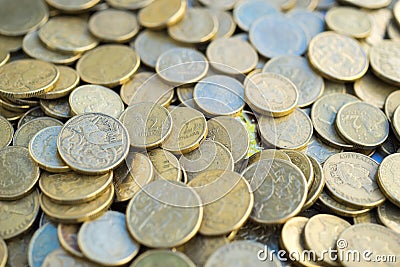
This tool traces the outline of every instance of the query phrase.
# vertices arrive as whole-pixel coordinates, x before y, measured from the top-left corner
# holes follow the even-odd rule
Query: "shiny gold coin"
[[[25,0],[22,2],[16,2],[12,0],[2,0],[0,3],[1,8],[0,15],[0,34],[11,36],[18,36],[23,35],[40,27],[47,21],[49,15],[47,7],[43,1],[39,0]]]
[[[64,97],[52,100],[50,100],[41,99],[40,102],[40,106],[44,113],[49,116],[58,119],[63,120],[71,118],[73,115],[70,106],[69,107],[68,97]]]
[[[311,207],[318,199],[322,192],[325,185],[325,178],[322,167],[318,161],[312,157],[308,156],[310,161],[311,161],[314,172],[314,180],[312,184],[307,193],[307,198],[302,210],[305,210]]]
[[[148,156],[151,162],[154,169],[154,180],[180,181],[182,180],[182,176],[181,167],[179,162],[177,158],[170,152],[163,149],[158,148],[152,150],[148,152]]]
[[[308,190],[311,187],[314,181],[314,170],[311,161],[308,156],[300,152],[293,150],[281,150],[289,156],[290,160],[291,164],[292,163],[300,169],[304,175],[305,179],[306,178]]]
[[[7,240],[15,237],[21,234],[29,229],[33,224],[38,214],[39,210],[39,206],[38,191],[34,189],[34,191],[22,198],[17,200],[8,201],[0,201],[0,205],[3,207],[0,213],[2,219],[0,223],[0,238]]]
[[[133,240],[131,236],[130,236],[126,227],[126,219],[125,214],[114,211],[108,211],[100,217],[92,221],[86,222],[82,225],[78,235],[78,244],[86,258],[99,264],[107,266],[113,266],[125,264],[132,260],[135,255],[139,252],[140,245]],[[111,240],[114,242],[109,242]]]
[[[400,208],[389,201],[385,201],[382,205],[378,207],[377,212],[378,217],[380,222],[387,227],[391,229],[397,233],[400,233]]]
[[[7,245],[1,237],[0,240],[0,265],[1,267],[5,267],[6,263],[8,259],[8,252]]]
[[[148,5],[154,1],[155,0],[106,0],[106,2],[108,5],[118,9],[127,9],[134,10],[142,8]]]
[[[140,24],[146,28],[157,29],[161,29],[171,25],[175,24],[182,19],[186,11],[187,7],[187,2],[184,0],[155,0],[147,6],[140,10],[138,14],[138,19]]]
[[[264,143],[275,148],[294,149],[300,149],[306,146],[310,140],[312,136],[313,132],[313,128],[311,120],[305,112],[299,109],[295,109],[290,115],[278,118],[274,118],[267,116],[261,116],[259,120],[258,125],[262,140]]]
[[[218,22],[218,28],[217,32],[214,37],[214,39],[221,38],[228,38],[232,36],[235,31],[236,27],[236,23],[234,21],[232,16],[230,12],[214,9],[207,10],[212,13],[217,18]]]
[[[323,167],[327,188],[334,198],[343,203],[356,208],[371,208],[379,205],[385,201],[385,198],[379,189],[377,182],[378,163],[370,157],[358,153],[350,152],[343,152],[330,157],[325,163]]]
[[[378,184],[381,189],[383,194],[391,201],[395,204],[400,207],[400,189],[398,181],[399,175],[397,174],[400,160],[400,153],[395,153],[383,159],[382,163],[379,167],[377,180]]]
[[[326,17],[326,23],[329,29],[341,34],[347,35],[356,38],[364,38],[368,36],[371,32],[372,28],[372,23],[367,13],[361,10],[355,8],[349,7],[334,7],[327,12]]]
[[[255,112],[266,115],[277,117],[283,117],[293,112],[299,100],[299,92],[294,84],[288,79],[281,75],[269,72],[255,74],[251,77],[245,88],[245,96],[246,102]]]
[[[61,247],[58,240],[57,233],[57,226],[52,223],[47,223],[36,230],[31,239],[29,243],[27,254],[28,258],[28,265],[32,267],[41,267],[47,255]]]
[[[21,36],[9,36],[1,35],[0,33],[0,50],[4,50],[10,52],[16,52],[21,49],[23,37]]]
[[[133,105],[127,108],[122,115],[121,120],[123,124],[128,130],[131,146],[144,149],[145,148],[153,148],[158,146],[168,137],[172,130],[172,118],[168,110],[163,107],[153,103],[143,102],[142,103]]]
[[[211,236],[227,234],[236,229],[240,228],[250,215],[254,202],[254,198],[249,183],[240,175],[234,172],[225,170],[212,170],[201,173],[188,183],[199,195],[204,206],[204,210],[203,219],[199,231],[203,235]]]
[[[24,112],[20,112],[10,111],[0,106],[0,116],[4,117],[5,118],[10,122],[15,121],[21,118],[24,114]]]
[[[143,102],[150,102],[157,103],[162,106],[167,107],[173,99],[174,93],[174,87],[164,82],[157,74],[150,72],[141,72],[135,75],[134,75],[132,79],[125,83],[121,86],[120,95],[123,102],[129,106],[136,104],[139,104]]]
[[[254,207],[250,217],[257,222],[265,224],[280,224],[299,213],[305,202],[307,193],[307,182],[301,170],[293,164],[287,161],[279,159],[271,159],[267,160],[263,160],[251,165],[241,173],[249,183],[254,195]],[[276,180],[278,174],[285,179]],[[285,188],[285,193],[280,193],[283,188]]]
[[[34,161],[43,169],[52,172],[65,172],[69,170],[69,168],[63,161],[59,155],[57,148],[57,137],[61,130],[62,126],[53,126],[51,127],[47,127],[35,134],[29,143],[29,154]]]
[[[92,15],[89,20],[88,25],[90,32],[96,37],[105,42],[116,42],[123,43],[128,41],[134,37],[139,31],[139,26],[135,14],[131,12],[127,11],[112,9],[105,9],[107,10],[100,11]]]
[[[8,103],[12,103],[16,105],[19,105],[21,109],[28,108],[25,106],[29,106],[29,108],[37,106],[41,105],[40,104],[40,100],[37,98],[3,98],[6,99],[10,102]]]
[[[250,27],[254,22],[262,17],[278,13],[277,7],[269,1],[262,1],[259,0],[255,1],[235,1],[237,2],[234,7],[233,14],[234,19],[240,29],[247,32],[250,30]],[[219,1],[214,1],[217,2]]]
[[[88,26],[86,19],[80,17],[64,16],[60,16],[51,18],[38,32],[40,40],[47,46],[52,49],[57,50],[62,52],[73,53],[81,53],[92,49],[98,45],[97,39],[92,36],[89,31]]]
[[[393,115],[397,107],[400,106],[400,91],[394,91],[386,98],[385,103],[384,110],[387,117],[390,123],[392,121]]]
[[[18,112],[23,112],[27,111],[30,107],[29,105],[22,105],[16,104],[11,101],[7,98],[3,96],[0,96],[0,106],[1,106],[6,109],[11,111]]]
[[[57,229],[57,233],[60,244],[63,249],[67,252],[71,254],[76,257],[83,258],[84,256],[81,251],[78,244],[78,233],[80,228],[80,224],[63,224],[59,223]]]
[[[5,118],[2,116],[0,116],[0,149],[4,148],[9,145],[10,145],[13,139],[14,131],[14,129],[10,122]]]
[[[94,267],[98,266],[98,265],[88,260],[82,258],[78,258],[72,255],[62,248],[57,248],[57,249],[48,254],[45,258],[41,266],[43,267],[62,266],[67,266],[65,265],[73,266],[77,266]]]
[[[143,190],[139,191],[130,201],[127,208],[127,226],[130,233],[135,240],[148,247],[163,248],[167,248],[181,245],[189,240],[195,235],[199,228],[203,215],[203,209],[200,198],[196,192],[191,188],[183,183],[171,181],[159,180],[151,183],[143,187]],[[158,229],[156,232],[150,229]]]
[[[23,115],[18,122],[17,126],[17,130],[19,128],[26,123],[36,118],[42,117],[46,116],[40,107],[36,107],[31,109],[24,114]]]
[[[59,77],[59,71],[53,64],[42,61],[29,59],[17,60],[0,67],[0,94],[12,98],[27,98],[43,94],[49,91],[53,88]]]
[[[189,8],[186,12],[182,20],[174,25],[168,27],[168,33],[174,40],[179,41],[185,43],[203,43],[208,41],[212,39],[216,34],[218,30],[218,20],[216,16],[209,12],[205,9],[201,8]]]
[[[79,84],[80,78],[76,70],[70,67],[64,66],[57,66],[58,70],[59,70],[60,74],[59,78],[55,85],[53,89],[45,94],[39,96],[40,99],[54,99],[63,97],[68,95],[71,91],[75,89],[78,84]]]
[[[347,82],[356,80],[362,77],[367,71],[369,64],[367,56],[363,49],[360,46],[357,41],[349,37],[332,32],[323,32],[314,37],[310,43],[308,50],[308,55],[311,65],[325,77],[331,80]],[[335,49],[339,46],[343,48],[339,50]]]
[[[95,175],[97,176],[79,174],[75,172],[59,173],[54,174],[43,171],[40,177],[39,184],[41,191],[55,203],[66,204],[76,204],[88,202],[98,197],[108,190],[113,178],[113,171],[102,175]]]
[[[266,150],[262,150],[254,154],[249,158],[248,162],[248,166],[249,166],[258,162],[262,160],[273,159],[280,159],[285,160],[290,162],[290,158],[286,153],[281,151],[282,150],[268,149],[264,149]]]
[[[313,135],[307,147],[302,152],[305,154],[314,158],[321,164],[322,164],[331,156],[338,153],[343,152],[343,150],[331,146],[325,143],[320,139]]]
[[[168,250],[148,250],[136,258],[129,267],[140,267],[153,266],[176,267],[176,266],[183,267],[195,267],[196,265],[184,254],[180,252]]]
[[[352,103],[349,103],[340,108],[337,114],[336,121],[336,127],[340,136],[350,143],[365,149],[371,148],[372,149],[383,143],[387,139],[389,132],[389,123],[384,113],[376,107],[364,102],[356,102]]]
[[[77,63],[76,68],[82,80],[86,82],[111,87],[113,87],[124,83],[132,77],[137,70],[140,64],[140,59],[136,52],[135,52],[127,46],[119,45],[103,45],[85,54]]]
[[[55,8],[62,11],[66,13],[77,13],[88,10],[89,9],[93,7],[101,1],[99,0],[80,0],[76,1],[60,0],[46,0],[47,4],[54,8]]]
[[[389,40],[385,40],[372,47],[370,51],[370,64],[372,69],[377,76],[387,82],[397,86],[400,84],[400,73],[397,67],[397,61],[395,61],[396,55],[400,54],[400,45],[397,41]]]
[[[129,136],[128,132],[121,122],[111,116],[101,113],[86,113],[86,114],[75,116],[66,123],[59,134],[57,142],[57,146],[61,157],[70,168],[81,173],[92,175],[107,173],[111,170],[116,168],[127,156],[129,151]],[[80,149],[85,146],[85,150]]]
[[[107,188],[105,192],[96,198],[88,202],[77,204],[59,204],[53,201],[45,195],[41,194],[39,198],[40,206],[43,211],[47,215],[53,220],[62,223],[77,223],[89,220],[92,220],[100,216],[108,209],[112,202],[114,195],[114,187],[112,186]]]

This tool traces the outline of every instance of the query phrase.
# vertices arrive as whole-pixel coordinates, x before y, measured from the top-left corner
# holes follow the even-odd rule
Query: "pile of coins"
[[[360,266],[383,263],[395,266],[400,259],[400,89],[400,2],[387,0],[103,0],[0,0],[0,267],[27,266],[189,266]],[[368,258],[348,259],[353,252],[370,252]],[[303,257],[311,251],[315,258]]]

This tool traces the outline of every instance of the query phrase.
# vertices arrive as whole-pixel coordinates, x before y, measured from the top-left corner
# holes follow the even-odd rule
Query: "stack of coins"
[[[167,266],[363,266],[369,262],[395,265],[400,259],[400,77],[400,2],[387,0],[131,0],[0,0],[0,267],[9,266]]]

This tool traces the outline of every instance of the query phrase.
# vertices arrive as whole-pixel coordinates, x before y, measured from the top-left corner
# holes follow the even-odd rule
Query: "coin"
[[[88,83],[96,84],[110,87],[114,87],[127,81],[132,77],[139,67],[140,63],[140,59],[136,52],[127,46],[121,45],[103,45],[85,54],[78,62],[76,66],[77,71],[82,80]]]
[[[276,14],[272,14],[259,19],[251,25],[249,36],[250,41],[261,55],[267,58],[271,58],[286,55],[302,55],[306,50],[307,44],[306,36],[302,28],[292,20],[284,16]]]
[[[318,199],[322,192],[325,185],[325,178],[321,164],[314,158],[310,156],[308,156],[308,157],[311,162],[313,169],[314,173],[314,177],[313,182],[307,193],[307,198],[305,203],[302,209],[303,211],[311,207]]]
[[[44,99],[55,99],[60,98],[66,96],[79,84],[80,78],[76,70],[70,67],[64,66],[57,66],[58,70],[59,70],[60,74],[59,78],[55,85],[53,89],[45,94],[39,96],[39,98]]]
[[[268,149],[264,149],[254,154],[249,158],[247,167],[248,166],[249,166],[262,160],[271,159],[280,159],[285,160],[290,162],[290,158],[286,153],[281,151],[282,150]]]
[[[258,19],[265,16],[272,14],[277,14],[278,12],[277,8],[274,5],[267,1],[258,0],[256,1],[237,1],[233,11],[233,16],[235,21],[241,30],[245,31],[249,31],[252,24]]]
[[[70,106],[68,102],[68,97],[64,97],[52,100],[50,100],[40,99],[40,104],[41,108],[44,112],[47,115],[54,118],[63,120],[68,119],[72,117],[72,114]]]
[[[138,19],[140,24],[146,28],[157,29],[162,29],[175,24],[182,19],[186,11],[187,7],[187,2],[183,0],[156,0],[151,3],[139,11],[138,15]]]
[[[7,97],[14,98],[27,98],[43,94],[49,91],[53,88],[59,77],[59,71],[53,64],[42,61],[29,59],[25,59],[23,60],[16,60],[0,67],[0,94]]]
[[[23,37],[19,36],[9,36],[1,35],[0,33],[0,50],[4,50],[10,52],[16,52],[21,49]]]
[[[235,31],[236,27],[236,25],[230,12],[214,9],[207,10],[214,15],[215,15],[218,21],[218,28],[217,32],[214,37],[214,39],[221,38],[228,38],[232,36]]]
[[[287,154],[290,158],[290,162],[292,163],[300,169],[304,175],[305,178],[307,182],[307,186],[309,189],[312,185],[314,181],[314,170],[311,161],[308,156],[300,152],[293,150],[283,150],[283,152]]]
[[[14,129],[10,122],[8,122],[8,120],[2,116],[0,116],[0,149],[4,148],[7,146],[11,144],[13,138],[14,130]]]
[[[106,3],[111,6],[115,8],[124,9],[129,9],[134,10],[145,7],[146,6],[153,2],[155,0],[106,0]]]
[[[379,220],[384,225],[397,233],[400,233],[400,210],[398,209],[400,208],[388,201],[387,201],[382,204],[382,205],[378,207],[377,212]]]
[[[40,107],[36,107],[31,109],[24,114],[23,115],[19,120],[17,125],[17,129],[19,128],[26,123],[36,118],[42,117],[46,116]]]
[[[394,133],[394,134],[399,141],[400,139],[400,108],[398,107],[397,107],[393,115],[392,120],[392,129]]]
[[[13,267],[16,266],[29,266],[28,263],[27,255],[28,247],[30,240],[33,234],[33,230],[32,229],[25,232],[25,233],[7,241],[8,253],[7,266]]]
[[[371,209],[367,208],[356,208],[350,207],[347,205],[342,204],[338,202],[333,198],[324,190],[321,194],[319,198],[319,200],[325,208],[334,213],[340,216],[345,216],[354,217],[369,211]]]
[[[323,167],[327,188],[334,198],[343,202],[351,207],[362,208],[371,208],[380,205],[386,199],[379,189],[377,182],[378,163],[370,157],[358,153],[350,152],[344,152],[332,156],[326,161]]]
[[[389,121],[391,122],[394,113],[397,107],[400,106],[400,91],[394,91],[386,98],[384,108],[385,113]]]
[[[299,100],[299,92],[295,85],[290,80],[279,74],[268,72],[254,74],[249,80],[245,87],[245,99],[247,104],[256,112],[265,115],[271,115],[275,117],[283,117],[293,112]]]
[[[210,9],[221,10],[231,10],[234,6],[237,1],[238,0],[229,0],[219,1],[203,0],[199,0],[199,2],[205,6],[209,7]]]
[[[77,238],[78,240],[78,233],[80,228],[80,224],[63,224],[59,223],[57,229],[57,233],[60,244],[63,249],[67,252],[71,254],[76,257],[83,258],[84,256],[82,253],[81,249],[79,248]]]
[[[208,117],[220,116],[224,115],[229,116],[234,116],[241,112],[245,105],[244,96],[244,89],[242,84],[235,79],[224,75],[213,75],[199,81],[194,88],[193,95],[195,103],[203,112]]]
[[[195,103],[193,97],[193,95],[194,87],[190,85],[186,85],[184,86],[180,86],[176,88],[176,92],[178,99],[181,103],[184,106],[199,110]]]
[[[8,257],[8,251],[7,246],[3,239],[0,238],[0,266],[4,267],[6,264]]]
[[[98,266],[98,265],[85,259],[75,257],[70,254],[62,248],[57,248],[57,249],[48,254],[45,258],[42,265],[40,265],[44,267],[59,266],[66,266],[64,265],[77,266],[94,267]]]
[[[400,153],[395,153],[383,159],[382,163],[379,167],[377,181],[382,191],[387,198],[395,204],[400,207],[400,191],[398,185],[398,177],[397,172],[399,163]]]
[[[389,123],[384,113],[376,107],[364,102],[355,102],[353,103],[349,103],[340,108],[337,114],[336,123],[336,127],[340,136],[349,142],[359,147],[366,149],[370,148],[372,149],[383,143],[387,139],[389,132]]]
[[[151,162],[154,169],[154,180],[180,181],[181,181],[182,177],[181,168],[180,164],[178,160],[172,153],[168,151],[163,149],[158,148],[152,150],[148,152],[148,156]]]
[[[338,148],[332,147],[324,143],[318,138],[313,135],[307,147],[303,153],[308,154],[306,155],[311,156],[314,158],[321,164],[322,164],[331,156],[338,153],[343,152],[343,150]]]
[[[312,70],[308,63],[307,59],[297,56],[281,56],[272,59],[265,64],[262,71],[265,72],[271,72],[279,74],[285,77],[291,81],[295,86],[298,91],[298,98],[297,107],[304,107],[309,105],[316,101],[320,97],[324,90],[324,83],[322,78]],[[254,82],[254,78],[250,79]]]
[[[392,84],[396,85],[400,85],[400,75],[397,69],[397,63],[394,59],[395,55],[399,54],[400,46],[397,41],[389,40],[385,40],[376,45],[371,48],[370,53],[370,61],[371,67],[375,74],[380,78]]]
[[[345,3],[357,6],[362,8],[371,9],[376,9],[383,8],[389,5],[391,1],[389,0],[341,0],[341,2],[345,2]]]
[[[83,223],[78,235],[78,244],[86,258],[99,264],[110,266],[122,265],[128,263],[139,252],[140,245],[131,238],[126,227],[125,214],[113,211],[108,211],[97,219]]]
[[[269,146],[276,148],[296,149],[300,149],[306,146],[310,140],[312,136],[313,132],[313,128],[311,120],[305,112],[299,109],[295,109],[293,113],[292,113],[287,116],[277,118],[273,118],[268,116],[260,116],[258,123],[259,131],[263,142]]]
[[[315,0],[297,0],[296,4],[294,9],[306,9],[310,11],[314,11],[317,8],[318,4],[319,1]]]
[[[326,17],[326,23],[329,29],[341,34],[347,35],[356,38],[364,38],[368,36],[371,32],[372,28],[372,23],[368,15],[363,11],[355,8],[349,7],[334,7],[327,12]]]
[[[303,30],[306,36],[308,44],[315,36],[324,31],[325,27],[325,20],[322,14],[317,12],[312,12],[303,8],[295,8],[287,13],[288,17],[296,22]],[[310,0],[302,0],[310,3],[316,1]],[[297,3],[300,3],[300,0],[298,0]]]
[[[6,98],[2,96],[0,96],[0,106],[1,106],[6,109],[11,111],[18,112],[24,112],[30,108],[30,106],[28,105],[21,105],[13,103],[13,102]]]
[[[353,216],[353,220],[354,224],[369,223],[381,224],[380,223],[378,220],[378,217],[376,209],[372,209],[370,210],[354,217]]]
[[[308,49],[308,54],[309,60],[312,66],[321,73],[321,75],[331,80],[348,82],[356,80],[362,77],[366,72],[369,65],[367,55],[357,42],[353,39],[349,37],[332,32],[323,32],[314,37],[310,43]],[[339,46],[343,48],[339,51],[334,48],[339,47]]]
[[[49,15],[48,13],[48,9],[44,2],[39,0],[25,0],[22,2],[15,2],[11,0],[2,0],[0,4],[2,7],[0,13],[0,34],[11,36],[18,36],[23,35],[40,27],[47,21]]]
[[[271,159],[260,161],[251,165],[242,172],[242,174],[250,184],[252,190],[254,195],[254,207],[250,217],[257,222],[267,224],[275,224],[282,223],[299,213],[306,199],[307,189],[307,183],[303,174],[298,167],[287,161],[279,159]],[[275,180],[276,174],[284,179]],[[283,188],[285,188],[285,193],[282,193]]]
[[[0,66],[1,66],[5,64],[9,61],[10,57],[10,53],[7,51],[0,48]]]
[[[195,235],[199,228],[203,215],[203,209],[200,198],[194,190],[183,183],[171,181],[159,180],[144,186],[130,201],[127,208],[127,227],[133,238],[142,244],[148,247],[163,248],[167,248],[181,245],[189,240]],[[149,229],[158,229],[157,232]]]
[[[84,11],[91,8],[100,2],[100,0],[80,0],[72,2],[64,0],[46,0],[46,3],[51,6],[59,10],[63,11],[67,13],[72,13]]]
[[[129,151],[129,136],[128,132],[121,122],[114,118],[108,115],[100,113],[88,113],[76,116],[66,123],[59,134],[57,142],[57,146],[61,157],[71,169],[86,174],[94,175],[106,173],[115,168],[125,159]],[[85,150],[80,149],[85,146]]]
[[[175,48],[167,51],[158,57],[157,63],[155,68],[158,74],[163,80],[172,85],[179,85],[196,82],[203,78],[207,73],[209,66],[207,59],[203,55],[203,54],[193,49],[185,48]]]
[[[10,111],[4,108],[0,105],[0,116],[1,116],[5,118],[10,122],[15,121],[21,118],[24,114],[24,112],[20,112]]]
[[[148,250],[139,256],[134,260],[130,266],[131,267],[157,266],[161,265],[165,267],[177,267],[175,266],[184,267],[193,267],[197,266],[183,253],[177,251],[163,250]]]

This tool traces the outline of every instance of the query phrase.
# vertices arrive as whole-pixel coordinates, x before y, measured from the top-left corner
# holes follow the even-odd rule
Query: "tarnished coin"
[[[305,243],[307,247],[315,252],[317,256],[321,260],[323,264],[327,264],[330,266],[340,266],[339,262],[332,260],[338,254],[328,255],[324,254],[324,251],[331,251],[336,249],[336,245],[338,238],[339,234],[346,229],[352,225],[346,221],[336,216],[331,215],[327,214],[319,214],[309,219],[307,223],[304,228],[304,235]]]
[[[75,115],[94,112],[100,112],[106,114],[115,118],[119,118],[119,117],[124,110],[124,104],[121,99],[119,95],[112,90],[106,87],[98,85],[82,85],[75,89],[69,96],[69,104],[71,108],[71,112]]]
[[[40,131],[45,128],[53,126],[61,126],[64,124],[58,120],[52,118],[46,117],[40,117],[28,122],[21,126],[15,133],[13,140],[13,145],[16,146],[20,146],[28,148],[29,144],[29,143],[34,136]]]
[[[58,238],[61,246],[65,251],[71,254],[76,257],[83,258],[84,256],[78,244],[78,233],[80,228],[80,224],[65,224],[59,223],[57,229]]]
[[[393,92],[386,98],[385,103],[384,110],[387,117],[390,122],[391,122],[394,113],[397,107],[400,106],[400,91],[398,90]]]
[[[60,98],[66,96],[79,84],[80,78],[76,70],[70,67],[64,66],[57,66],[58,70],[59,70],[60,74],[59,78],[55,85],[53,89],[45,94],[39,96],[40,99],[55,99]]]
[[[121,122],[114,118],[108,115],[100,113],[88,113],[76,116],[69,120],[64,126],[58,136],[57,145],[60,156],[71,169],[83,173],[93,175],[106,173],[115,168],[125,159],[129,151],[129,136],[128,132]]]
[[[364,149],[372,148],[372,149],[383,143],[387,138],[389,134],[389,123],[384,113],[376,107],[370,104],[363,102],[352,102],[354,103],[349,103],[340,108],[337,114],[337,117],[335,121],[338,132],[343,139],[355,145]]]
[[[19,128],[26,123],[36,118],[42,117],[46,116],[40,107],[35,107],[26,112],[19,120],[17,125],[17,129]]]
[[[168,110],[161,106],[153,103],[142,102],[128,107],[122,115],[121,120],[123,124],[127,127],[131,146],[144,149],[145,148],[150,149],[158,146],[168,137],[172,130],[172,118]]]
[[[301,170],[307,182],[307,186],[309,189],[312,185],[314,181],[314,169],[312,164],[311,161],[308,156],[300,152],[293,150],[281,150],[289,156],[291,162]]]
[[[279,14],[274,14],[265,16],[259,19],[251,25],[249,36],[251,42],[260,54],[267,58],[271,58],[286,55],[301,55],[307,50],[307,41],[306,36],[302,28],[294,21],[286,17]]]
[[[209,66],[207,59],[205,58],[203,54],[193,49],[187,48],[175,48],[167,51],[160,55],[157,61],[155,68],[159,76],[164,80],[169,83],[173,85],[180,85],[188,83],[193,83],[198,81],[204,77],[207,73]]]
[[[172,109],[170,113],[172,118],[172,125],[173,125],[171,133],[168,137],[162,144],[162,148],[176,154],[182,153],[183,154],[188,153],[199,147],[201,141],[206,137],[208,130],[206,119],[202,113],[194,109],[186,107],[177,107]]]
[[[40,266],[44,267],[61,266],[59,267],[70,266],[94,267],[98,266],[98,265],[88,260],[81,258],[76,258],[78,257],[72,255],[62,248],[57,248],[57,249],[48,254],[45,258],[42,265]]]
[[[196,85],[193,92],[194,101],[207,117],[211,117],[224,115],[229,116],[234,116],[241,112],[245,105],[244,96],[244,89],[242,84],[235,79],[224,75],[213,75],[199,81]]]
[[[177,158],[170,152],[163,149],[158,148],[152,150],[148,152],[148,156],[151,162],[154,169],[154,180],[180,181],[181,181],[182,177],[181,168],[180,164]]]
[[[391,201],[395,204],[400,207],[400,196],[399,177],[398,172],[400,164],[400,153],[396,153],[385,157],[379,167],[377,181],[381,189],[383,194]]]
[[[0,223],[0,238],[7,240],[15,237],[21,234],[29,229],[33,224],[38,214],[39,210],[39,206],[38,191],[34,190],[33,192],[22,198],[17,200],[7,201],[0,201],[0,205],[2,208],[0,212],[0,215],[2,219]]]
[[[43,129],[34,135],[29,144],[29,154],[36,163],[43,169],[52,172],[65,172],[69,170],[69,166],[64,163],[59,154],[57,148],[57,139],[62,127],[63,126],[52,126]]]
[[[168,250],[148,250],[136,258],[129,267],[140,267],[153,266],[176,267],[195,267],[196,265],[184,254],[180,252]]]
[[[299,213],[305,202],[307,193],[307,182],[301,170],[293,164],[287,161],[279,159],[271,159],[267,160],[262,160],[250,166],[241,173],[249,183],[254,195],[254,207],[251,216],[252,219],[260,223],[269,224],[275,224],[282,223]],[[283,179],[276,179],[277,176]],[[284,194],[282,190],[286,190]]]
[[[294,112],[289,115],[282,117],[278,118],[274,118],[267,116],[262,116],[259,118],[258,125],[259,130],[262,140],[266,145],[278,148],[295,149],[300,149],[306,146],[310,140],[312,136],[313,132],[313,126],[311,121],[307,114],[303,111],[299,109],[295,109]]]
[[[284,152],[280,150],[270,149],[264,149],[254,154],[249,158],[248,162],[248,166],[252,165],[252,164],[256,163],[261,160],[272,159],[280,159],[285,160],[290,162],[290,157]]]
[[[0,3],[1,7],[0,16],[0,34],[11,36],[18,36],[23,35],[38,28],[44,24],[47,20],[49,15],[48,9],[44,2],[40,0],[24,0],[21,2],[16,2],[12,0],[2,0]]]
[[[385,201],[382,205],[378,207],[377,212],[378,217],[380,222],[387,227],[391,229],[397,233],[400,233],[400,208],[389,201]]]
[[[36,96],[48,92],[53,88],[59,77],[59,72],[55,65],[42,61],[30,59],[25,59],[21,60],[17,60],[4,65],[0,67],[0,94],[7,97],[14,98],[27,98]]]
[[[378,220],[377,210],[376,209],[372,209],[370,210],[354,217],[353,218],[353,222],[354,224],[369,223],[381,224]]]
[[[201,173],[188,183],[200,196],[204,209],[203,219],[199,231],[203,235],[211,236],[227,234],[241,227],[249,216],[253,207],[254,199],[249,183],[240,175],[234,172],[225,170],[212,170]]]
[[[361,208],[371,208],[379,205],[385,201],[385,197],[379,189],[377,182],[378,163],[370,157],[358,153],[350,152],[344,152],[332,156],[326,161],[323,167],[327,188],[334,198],[339,201],[352,207]]]
[[[5,118],[9,121],[12,122],[17,120],[21,118],[24,114],[24,112],[18,111],[20,112],[10,111],[4,108],[0,105],[0,116],[4,117]]]
[[[61,97],[63,98],[52,99],[46,100],[48,99],[41,99],[40,102],[40,106],[42,110],[43,110],[45,114],[56,119],[65,120],[71,118],[73,115],[68,101],[68,97]]]
[[[245,98],[246,102],[255,112],[266,115],[277,117],[285,116],[293,112],[299,100],[299,92],[295,85],[290,80],[279,74],[268,72],[262,73],[254,74],[249,80],[245,87]]]
[[[263,68],[263,72],[271,72],[279,74],[289,79],[295,86],[298,92],[298,99],[297,106],[302,107],[307,106],[311,104],[320,97],[324,90],[324,82],[322,78],[317,74],[313,71],[309,65],[308,60],[302,57],[298,56],[282,56],[271,59],[267,63]],[[254,82],[253,76],[250,80]]]
[[[58,16],[50,19],[38,32],[40,40],[47,46],[51,48],[62,52],[73,53],[81,53],[92,49],[98,45],[97,39],[93,37],[90,33],[88,28],[88,24],[85,18],[80,17],[64,16]]]
[[[314,177],[313,182],[307,193],[307,198],[302,210],[305,210],[309,208],[317,201],[323,190],[325,185],[325,178],[322,167],[314,157],[308,156],[308,157],[311,162],[313,169],[314,173]]]
[[[78,243],[85,257],[99,264],[110,266],[122,265],[127,263],[132,260],[135,255],[139,252],[140,245],[131,238],[126,227],[126,219],[125,214],[114,211],[108,211],[100,217],[92,221],[86,222],[82,225],[78,235]]]
[[[326,17],[326,23],[329,29],[341,34],[347,35],[356,38],[364,38],[368,36],[371,32],[372,28],[372,24],[370,19],[366,12],[352,7],[334,7],[327,12]]]
[[[127,226],[130,233],[136,240],[147,247],[166,248],[178,246],[186,242],[194,236],[198,230],[203,216],[203,209],[200,198],[196,192],[191,188],[183,183],[171,181],[159,180],[146,185],[131,199],[127,208]],[[156,232],[152,229],[158,229]],[[186,223],[182,224],[183,220]]]
[[[100,2],[100,0],[80,0],[76,1],[60,0],[46,0],[46,3],[51,6],[59,10],[69,13],[81,12],[91,8]]]
[[[105,192],[98,197],[88,202],[77,204],[59,204],[55,202],[45,195],[41,194],[39,198],[40,206],[44,213],[52,219],[52,220],[63,223],[78,223],[94,219],[102,215],[110,206],[112,202],[114,195],[114,187],[110,186]]]
[[[161,29],[171,25],[175,24],[182,19],[187,9],[187,1],[183,0],[155,0],[147,6],[140,10],[138,14],[138,19],[140,24],[146,28],[157,29]]]
[[[106,3],[111,6],[118,9],[127,9],[134,10],[142,8],[148,5],[154,1],[155,0],[106,0]]]
[[[76,68],[82,80],[89,83],[113,87],[126,82],[132,77],[139,67],[140,63],[140,59],[136,52],[127,46],[121,45],[103,45],[85,54],[77,63]]]
[[[60,248],[60,244],[58,240],[57,231],[57,226],[52,223],[47,223],[35,231],[29,243],[27,257],[28,255],[28,260],[29,266],[34,267],[41,267],[46,257],[52,252],[59,248]]]
[[[11,144],[12,140],[13,140],[14,130],[13,126],[11,124],[7,119],[0,115],[0,149],[1,149]]]
[[[245,31],[249,31],[251,26],[254,22],[262,17],[269,15],[278,13],[277,7],[268,1],[259,0],[253,1],[237,1],[233,11],[233,16],[235,21],[241,30]]]
[[[12,267],[17,266],[29,266],[28,263],[28,259],[27,254],[28,250],[28,246],[33,234],[33,229],[26,231],[25,233],[7,241],[8,253],[7,267],[8,266]],[[21,258],[21,255],[25,255],[23,256]]]
[[[8,259],[8,250],[7,245],[1,237],[0,239],[0,266],[3,267],[5,266]]]
[[[320,164],[322,164],[331,156],[338,153],[343,152],[343,150],[338,148],[332,147],[326,144],[314,135],[313,136],[304,152],[306,155],[311,156],[317,160]]]
[[[372,47],[370,51],[370,61],[371,67],[375,74],[380,78],[385,80],[385,81],[395,85],[400,85],[400,74],[397,61],[396,62],[396,57],[400,52],[400,43],[396,41],[392,40],[385,40]]]
[[[332,80],[341,81],[353,81],[362,77],[367,71],[369,64],[368,59],[366,54],[357,41],[349,37],[332,32],[323,32],[314,37],[310,43],[308,49],[308,55],[311,65],[325,77]],[[340,51],[335,48],[342,47]]]

